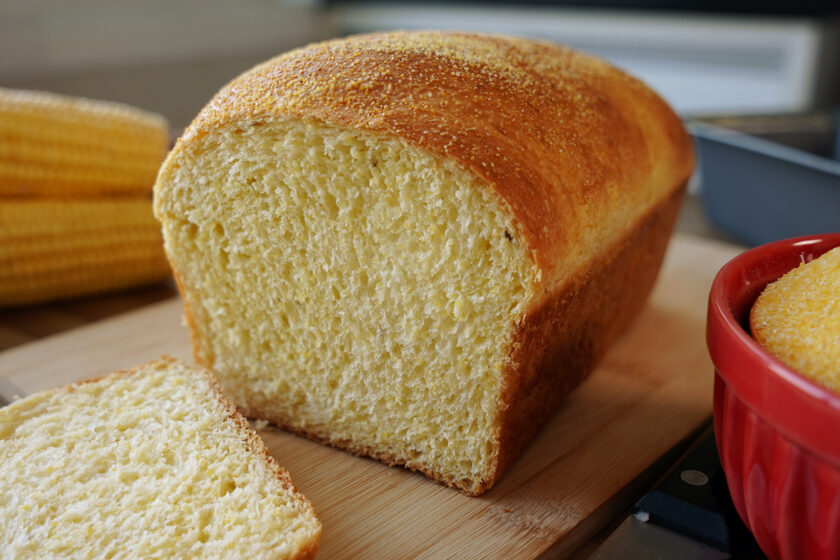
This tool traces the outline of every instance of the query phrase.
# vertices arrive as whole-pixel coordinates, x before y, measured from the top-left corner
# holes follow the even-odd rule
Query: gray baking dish
[[[697,146],[700,189],[705,214],[713,224],[749,245],[758,245],[781,239],[804,235],[840,231],[840,142],[838,138],[838,119],[836,114],[821,113],[806,115],[781,115],[695,120],[688,124]]]

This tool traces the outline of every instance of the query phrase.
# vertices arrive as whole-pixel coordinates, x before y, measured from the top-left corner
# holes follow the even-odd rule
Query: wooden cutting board
[[[611,349],[595,373],[567,399],[561,409],[500,482],[482,497],[470,498],[407,470],[387,467],[268,427],[259,431],[272,453],[290,472],[298,488],[311,499],[324,526],[320,558],[512,558],[555,557],[570,554],[629,505],[667,467],[693,435],[711,419],[713,369],[706,352],[704,333],[707,294],[715,272],[738,251],[734,247],[679,235],[672,241],[659,282],[644,312]],[[187,333],[182,323],[181,304],[178,298],[0,353],[0,373],[25,394],[132,366],[167,353],[192,362]]]

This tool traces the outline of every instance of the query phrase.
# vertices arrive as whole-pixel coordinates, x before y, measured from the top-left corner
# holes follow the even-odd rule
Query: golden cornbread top
[[[840,392],[840,246],[809,262],[803,263],[766,287],[752,308],[750,319],[751,329],[756,340],[772,354],[800,373],[835,391]]]
[[[453,159],[486,182],[516,218],[521,236],[544,280],[562,279],[585,262],[585,257],[616,240],[655,202],[664,200],[688,179],[693,165],[690,140],[679,119],[661,99],[641,82],[597,59],[545,42],[496,36],[429,32],[399,32],[358,36],[311,45],[274,58],[241,75],[221,90],[189,127],[176,150],[189,150],[189,140],[227,125],[249,127],[278,120],[303,119],[397,136],[437,155]]]

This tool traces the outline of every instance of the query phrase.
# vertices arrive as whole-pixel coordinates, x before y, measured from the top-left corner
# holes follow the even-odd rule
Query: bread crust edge
[[[504,373],[504,388],[500,401],[502,410],[498,427],[499,439],[498,454],[485,475],[483,490],[490,488],[511,465],[554,414],[566,396],[591,374],[613,341],[628,328],[644,307],[657,280],[685,193],[684,184],[657,206],[624,237],[593,259],[591,266],[570,279],[564,287],[549,294],[524,319],[514,336],[510,362]]]

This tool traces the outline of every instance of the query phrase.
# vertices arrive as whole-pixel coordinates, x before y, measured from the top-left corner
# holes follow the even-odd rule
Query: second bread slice
[[[36,394],[0,410],[0,549],[16,558],[71,557],[76,558],[135,557],[184,558],[308,558],[316,553],[321,527],[310,503],[295,489],[289,476],[268,453],[262,441],[224,395],[210,373],[196,371],[173,359],[165,359],[102,378]]]

